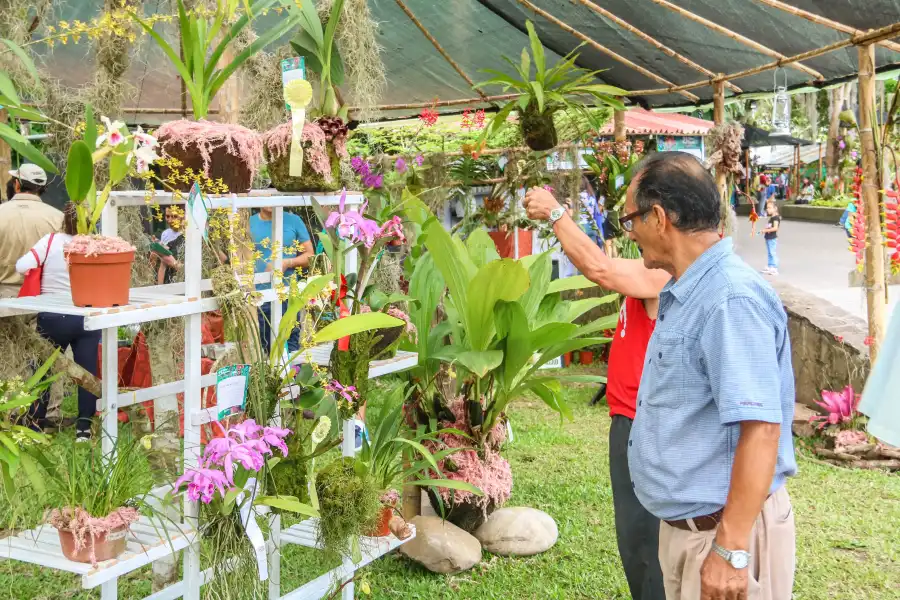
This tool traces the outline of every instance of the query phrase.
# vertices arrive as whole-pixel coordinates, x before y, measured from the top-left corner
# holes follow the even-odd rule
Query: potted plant
[[[586,348],[579,351],[579,363],[582,365],[591,365],[594,361],[594,352],[590,348]]]
[[[126,531],[130,525],[139,519],[141,510],[150,510],[144,499],[151,488],[153,480],[143,445],[123,431],[111,451],[104,453],[96,443],[81,444],[73,440],[68,441],[63,459],[45,465],[47,473],[46,487],[50,505],[56,507],[49,510],[47,522],[57,529],[63,554],[70,560],[95,564],[114,558],[126,549]]]
[[[160,158],[156,153],[158,141],[139,128],[131,134],[122,122],[101,117],[104,127],[102,134],[95,123],[92,106],[87,105],[85,111],[85,125],[83,137],[72,144],[68,154],[65,182],[67,192],[76,209],[78,234],[64,248],[69,270],[73,303],[77,306],[110,307],[128,304],[132,263],[136,248],[121,238],[97,235],[97,226],[112,189],[131,173],[141,176],[149,174],[150,165]],[[99,193],[95,179],[95,167],[108,159],[109,179]]]
[[[594,105],[600,104],[624,111],[624,104],[615,97],[624,95],[625,91],[615,87],[594,83],[600,71],[589,71],[576,67],[579,46],[550,68],[546,67],[544,49],[531,21],[526,21],[531,50],[523,49],[520,64],[516,64],[507,57],[503,57],[518,72],[513,76],[491,69],[482,70],[494,77],[475,85],[476,89],[486,86],[501,86],[506,94],[511,91],[520,94],[518,98],[508,101],[495,115],[490,128],[485,128],[483,138],[499,130],[514,109],[518,112],[520,125],[526,144],[534,150],[549,150],[557,145],[557,133],[553,118],[555,113],[561,110],[582,108],[580,98],[591,98]],[[534,66],[534,77],[532,78],[532,62]]]
[[[550,253],[520,261],[500,259],[484,230],[475,230],[464,243],[450,235],[419,199],[408,194],[404,201],[408,218],[421,229],[428,252],[420,255],[410,281],[410,290],[421,302],[411,306],[411,322],[429,331],[427,343],[419,339],[419,370],[413,371],[418,420],[423,427],[452,427],[472,437],[471,449],[438,462],[445,477],[467,481],[486,492],[482,499],[438,488],[444,504],[449,505],[448,520],[471,530],[507,499],[511,484],[508,464],[501,455],[507,408],[512,400],[530,391],[563,415],[571,414],[562,396],[560,381],[604,382],[606,378],[590,376],[543,376],[539,370],[547,361],[566,353],[606,341],[592,336],[607,327],[617,315],[581,327],[573,321],[592,308],[615,300],[615,295],[564,302],[560,292],[592,285],[583,278],[550,282]],[[436,384],[436,363],[444,362],[453,380],[446,386]],[[440,435],[441,442],[448,448],[460,447],[464,438]],[[484,474],[486,480],[471,480]]]
[[[153,28],[152,24],[131,12],[132,17],[152,38],[176,69],[186,86],[195,121],[182,120],[164,124],[157,132],[162,149],[171,159],[161,168],[161,176],[182,191],[187,191],[201,174],[214,181],[220,180],[228,192],[243,193],[248,191],[262,160],[261,145],[257,135],[250,130],[236,125],[214,123],[206,121],[211,103],[224,84],[244,62],[270,43],[280,38],[299,22],[299,15],[291,12],[278,20],[261,36],[241,51],[228,63],[220,67],[220,61],[225,53],[251,21],[252,15],[261,13],[274,6],[283,7],[282,0],[244,0],[245,13],[237,17],[235,1],[216,0],[215,11],[187,11],[182,0],[178,0],[178,18],[181,56]]]

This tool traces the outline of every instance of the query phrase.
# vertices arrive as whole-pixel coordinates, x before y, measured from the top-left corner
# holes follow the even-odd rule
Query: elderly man
[[[696,159],[686,153],[666,152],[653,155],[639,165],[626,197],[622,226],[641,247],[645,266],[666,271],[672,277],[660,294],[658,320],[646,354],[628,455],[633,487],[641,503],[660,520],[659,556],[668,600],[785,600],[791,597],[795,556],[794,521],[785,483],[796,471],[790,428],[793,415],[794,389],[786,316],[777,295],[766,282],[733,253],[731,240],[719,238],[721,206],[714,180]],[[527,200],[529,215],[558,214],[550,199],[532,189]]]

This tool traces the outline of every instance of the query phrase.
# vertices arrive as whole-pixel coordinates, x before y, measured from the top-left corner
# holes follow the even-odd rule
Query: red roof
[[[676,113],[658,113],[638,108],[633,108],[625,112],[626,135],[673,135],[690,136],[705,135],[716,125],[712,122]],[[611,121],[599,131],[601,135],[613,135],[614,123]]]

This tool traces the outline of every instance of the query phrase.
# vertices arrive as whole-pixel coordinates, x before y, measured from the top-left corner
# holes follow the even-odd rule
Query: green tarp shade
[[[744,137],[742,143],[742,148],[755,147],[782,146],[805,146],[812,145],[813,142],[801,139],[788,135],[777,135],[763,129],[751,126],[744,125]]]

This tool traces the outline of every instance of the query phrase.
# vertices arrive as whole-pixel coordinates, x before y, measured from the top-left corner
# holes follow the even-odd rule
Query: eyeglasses
[[[619,219],[619,222],[625,232],[633,232],[634,224],[633,220],[650,212],[653,210],[653,204],[645,209],[639,210],[624,216]]]

